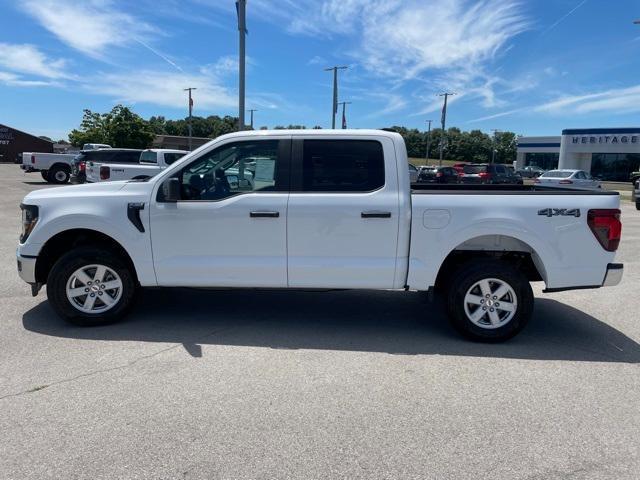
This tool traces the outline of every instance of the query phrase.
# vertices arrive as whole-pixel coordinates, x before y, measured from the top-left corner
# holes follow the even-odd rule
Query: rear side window
[[[143,151],[139,159],[140,163],[157,163],[157,153],[153,151]],[[165,159],[166,157],[167,153],[166,155],[165,153]]]
[[[303,140],[302,190],[306,192],[369,192],[383,187],[385,182],[383,146],[378,141],[360,140]]]
[[[113,154],[109,162],[112,163],[139,163],[141,152],[139,151],[117,151],[112,153]]]
[[[164,158],[165,162],[167,165],[171,165],[173,163],[177,160],[181,158],[186,154],[182,153],[164,153]]]
[[[553,170],[545,173],[541,175],[542,177],[549,178],[567,178],[571,176],[573,172],[569,171],[561,170]]]

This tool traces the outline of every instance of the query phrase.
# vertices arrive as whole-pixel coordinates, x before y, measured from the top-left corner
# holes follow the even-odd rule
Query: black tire
[[[54,165],[48,172],[47,180],[51,183],[58,184],[64,184],[68,182],[70,178],[70,169],[68,166]]]
[[[460,267],[452,277],[448,287],[447,298],[447,311],[449,319],[456,330],[472,340],[484,342],[499,342],[508,340],[520,332],[531,318],[533,309],[533,294],[530,283],[522,273],[508,263],[489,259],[482,259],[469,262]],[[473,293],[472,287],[484,279],[495,279],[508,285],[515,294],[515,313],[507,320],[510,313],[496,310],[496,315],[503,315],[506,324],[496,327],[490,325],[480,326],[482,322],[491,323],[488,312],[475,324],[467,315],[465,298],[468,292]],[[503,301],[504,296],[499,299],[490,298],[492,306],[497,301]],[[477,306],[478,309],[483,308],[487,311],[488,307]],[[491,281],[489,285],[498,285]],[[485,297],[480,293],[480,298]]]
[[[640,210],[640,201],[636,201],[635,206],[636,204],[636,209],[639,210]]]
[[[43,170],[40,172],[43,179],[43,180],[48,181],[49,181],[48,176],[48,170]]]
[[[88,247],[80,247],[69,252],[61,257],[54,265],[49,274],[47,281],[47,294],[49,301],[56,313],[64,319],[76,325],[83,326],[95,326],[113,323],[121,319],[131,307],[135,298],[137,289],[137,282],[131,269],[117,254],[107,249]],[[75,272],[82,267],[94,264],[104,265],[118,274],[122,284],[122,290],[118,299],[109,310],[99,313],[85,313],[75,307],[67,297],[67,284]]]

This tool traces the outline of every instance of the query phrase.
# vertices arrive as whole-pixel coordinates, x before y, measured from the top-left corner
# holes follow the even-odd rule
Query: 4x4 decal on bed
[[[538,211],[538,215],[550,217],[557,216],[569,216],[580,217],[581,215],[580,209],[567,209],[545,208],[547,209],[542,209]]]

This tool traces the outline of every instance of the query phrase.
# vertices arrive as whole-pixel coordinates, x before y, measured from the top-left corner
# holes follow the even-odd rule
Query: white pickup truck
[[[42,189],[29,193],[21,204],[24,228],[17,251],[18,272],[36,294],[45,283],[49,301],[58,314],[76,324],[93,325],[117,321],[127,312],[139,287],[217,287],[438,290],[444,294],[449,318],[460,332],[478,341],[505,341],[520,331],[531,317],[534,302],[530,281],[545,281],[547,292],[615,285],[621,281],[623,266],[613,262],[621,233],[619,197],[616,192],[575,191],[516,185],[410,185],[405,144],[399,134],[375,130],[239,132],[218,137],[147,180],[71,186],[58,189]]]
[[[107,163],[91,162],[86,168],[86,181],[89,183],[124,180],[141,180],[155,175],[188,153],[188,151],[181,150],[161,149],[146,149],[140,154],[138,163]]]
[[[40,172],[43,179],[50,183],[63,184],[68,182],[71,174],[71,168],[73,160],[77,154],[58,154],[52,153],[24,152],[22,155],[22,163],[19,167],[27,173],[36,172]]]

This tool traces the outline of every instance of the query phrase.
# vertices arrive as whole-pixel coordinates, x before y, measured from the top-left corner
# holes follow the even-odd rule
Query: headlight
[[[21,204],[20,207],[22,211],[22,233],[20,237],[20,243],[24,243],[30,234],[33,230],[38,220],[39,214],[39,210],[37,206],[31,205],[27,205]]]

